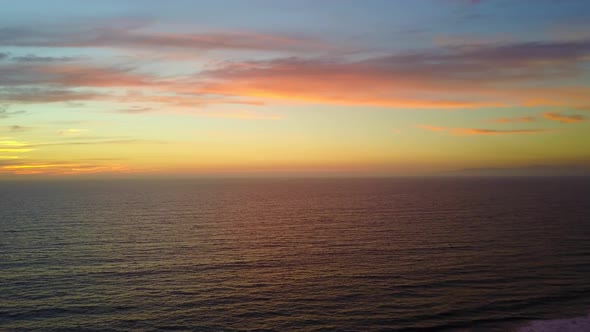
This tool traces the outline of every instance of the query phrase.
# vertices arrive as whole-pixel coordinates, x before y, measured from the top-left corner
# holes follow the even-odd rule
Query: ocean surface
[[[590,309],[590,178],[416,178],[408,179],[238,179],[0,182],[0,331],[234,331],[420,331],[441,330],[505,331],[511,329],[538,329],[545,320],[586,316]],[[583,331],[579,321],[565,320]]]

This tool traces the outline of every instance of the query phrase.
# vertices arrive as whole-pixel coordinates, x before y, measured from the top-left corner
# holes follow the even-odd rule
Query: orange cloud
[[[424,125],[418,125],[417,127],[430,131],[440,132],[444,131],[458,136],[469,135],[496,135],[519,134],[530,134],[541,133],[550,131],[551,130],[539,129],[524,129],[502,130],[492,129],[470,128],[448,128],[436,126]]]
[[[547,132],[550,130],[540,129],[525,129],[503,130],[488,129],[468,128],[454,128],[451,132],[455,135],[496,135],[519,134],[531,134]]]
[[[56,163],[30,162],[28,163],[16,163],[2,166],[0,164],[0,174],[5,173],[17,175],[31,175],[35,174],[58,175],[94,174],[95,173],[127,173],[135,170],[125,165],[116,164],[112,165],[99,165],[84,163]]]
[[[407,90],[436,92],[441,87],[435,87],[436,83],[414,80],[410,77],[399,77],[385,76],[381,73],[367,72],[357,70],[354,65],[339,65],[333,68],[302,63],[295,63],[291,65],[282,65],[253,69],[245,69],[246,72],[237,73],[225,72],[209,73],[210,79],[196,84],[198,92],[205,94],[246,97],[258,99],[272,99],[290,102],[345,105],[362,105],[384,107],[411,108],[468,108],[501,106],[501,104],[492,100],[469,100],[453,99],[446,96],[423,96],[407,93]]]
[[[445,131],[448,129],[446,128],[437,126],[425,125],[417,125],[417,127],[430,131],[434,131],[438,132],[441,131]]]
[[[348,105],[364,105],[405,108],[467,108],[500,107],[520,105],[531,106],[547,105],[558,106],[587,105],[590,101],[590,88],[583,86],[575,86],[544,88],[534,85],[550,67],[557,77],[576,77],[575,64],[582,62],[586,45],[571,45],[569,50],[559,50],[558,45],[534,43],[501,47],[478,47],[436,52],[368,58],[360,61],[348,61],[340,59],[308,58],[285,58],[266,61],[232,62],[202,73],[202,80],[194,85],[196,91],[206,94],[261,98],[310,103],[324,103]],[[528,51],[551,50],[553,57]]]
[[[362,90],[349,84],[351,83],[324,82],[325,86],[318,87],[322,82],[318,81],[287,82],[282,79],[277,80],[264,78],[258,82],[240,82],[236,81],[219,84],[206,85],[199,91],[210,94],[230,95],[266,99],[272,99],[290,102],[318,104],[326,104],[360,106],[369,106],[403,108],[422,108],[445,109],[490,107],[501,106],[500,103],[485,101],[467,101],[443,99],[420,98],[412,99],[399,96],[389,96],[381,94],[377,90],[385,90],[386,86],[379,87],[375,84],[366,85]]]
[[[544,118],[554,121],[560,122],[563,123],[574,123],[581,122],[585,120],[585,117],[580,115],[563,115],[559,113],[552,113],[548,112],[543,114]]]
[[[501,118],[492,120],[491,122],[500,124],[511,123],[524,123],[533,122],[537,119],[536,118],[531,116],[525,116],[527,117],[507,118]]]

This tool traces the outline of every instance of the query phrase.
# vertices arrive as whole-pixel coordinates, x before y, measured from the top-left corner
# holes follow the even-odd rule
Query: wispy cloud
[[[71,146],[80,145],[120,145],[143,144],[167,144],[166,141],[153,140],[135,139],[109,139],[93,140],[90,139],[82,141],[60,141],[52,142],[36,143],[27,145],[27,147],[36,147],[59,146],[64,146],[73,145]]]
[[[0,146],[5,147],[21,147],[28,146],[28,143],[23,142],[15,140],[13,140],[9,138],[1,138],[0,141]]]
[[[499,124],[514,123],[528,123],[536,121],[536,118],[532,116],[523,116],[525,117],[505,118],[500,118],[492,120],[490,122]]]
[[[75,162],[53,161],[45,161],[22,157],[29,152],[55,146],[99,145],[118,145],[141,144],[164,144],[167,142],[135,139],[102,139],[98,140],[87,138],[83,140],[70,141],[38,142],[33,143],[16,140],[9,137],[0,137],[0,174],[28,175],[39,174],[53,174],[58,175],[100,173],[116,173],[137,171],[139,168],[132,168],[126,165],[112,162],[120,159],[107,158],[97,159],[93,161],[80,160]]]
[[[0,60],[7,60],[16,62],[27,63],[37,63],[60,62],[67,62],[81,60],[81,57],[61,56],[57,57],[53,56],[39,56],[34,54],[30,54],[14,56],[12,54],[5,52],[0,52]]]
[[[44,64],[6,64],[0,65],[0,100],[9,103],[36,103],[85,101],[121,98],[121,92],[111,89],[115,87],[135,88],[156,86],[163,92],[174,90],[154,76],[137,73],[132,68],[117,66],[101,66],[79,63],[74,65],[48,63]]]
[[[77,135],[82,134],[88,131],[87,129],[81,129],[69,128],[71,129],[62,130],[57,133],[60,135]]]
[[[0,144],[0,152],[5,153],[23,153],[32,151],[35,150],[30,148],[24,147],[2,147]]]
[[[0,160],[11,160],[20,159],[22,154],[30,152],[34,150],[34,148],[30,147],[28,143],[26,142],[15,140],[9,137],[0,137]]]
[[[151,107],[143,107],[135,106],[133,107],[122,109],[117,110],[118,113],[131,114],[139,114],[153,112],[155,111],[155,109]]]
[[[13,103],[34,103],[96,101],[108,100],[123,103],[153,103],[182,108],[197,107],[213,104],[231,104],[262,105],[262,101],[229,96],[217,96],[200,93],[193,86],[197,84],[195,78],[173,79],[165,79],[152,75],[138,72],[133,68],[117,66],[109,66],[105,67],[89,64],[64,65],[51,63],[40,65],[26,65],[20,64],[0,65],[0,102]],[[130,108],[127,113],[134,113]],[[121,90],[115,88],[126,88]]]
[[[0,128],[4,128],[4,130],[11,132],[22,132],[31,130],[33,128],[25,126],[19,125],[11,125],[7,126],[4,126],[0,127]]]
[[[80,60],[80,58],[74,57],[68,57],[64,56],[58,57],[44,56],[40,56],[28,54],[28,55],[12,57],[11,60],[18,62],[29,63],[46,62],[44,63],[51,62],[68,62],[73,61]]]
[[[421,128],[425,130],[432,131],[437,131],[435,132],[442,131],[446,131],[447,129],[448,128],[438,126],[426,125],[424,125],[421,124],[416,126],[416,127]]]
[[[501,135],[524,134],[532,134],[543,133],[551,131],[546,129],[521,129],[503,130],[491,129],[469,128],[453,128],[451,131],[452,134],[457,135]]]
[[[58,63],[30,64],[15,63],[0,65],[0,86],[19,86],[49,84],[56,86],[69,87],[111,87],[124,86],[128,87],[139,86],[145,86],[157,83],[154,78],[148,75],[135,73],[133,68],[118,66],[111,66],[107,67],[88,64],[64,64]]]
[[[79,28],[73,31],[69,25],[46,25],[33,28],[22,26],[7,26],[0,28],[0,46],[11,47],[81,47],[137,49],[143,48],[153,50],[170,49],[193,50],[252,50],[275,51],[308,51],[326,47],[326,43],[310,38],[273,34],[239,31],[199,32],[174,33],[170,32],[158,32],[151,29],[151,21],[139,19],[122,19],[114,21],[90,22],[80,23]]]
[[[0,119],[4,119],[18,115],[26,114],[26,112],[21,110],[22,111],[9,111],[9,105],[0,105]],[[0,96],[0,100],[2,100],[1,98]]]
[[[548,176],[564,175],[568,176],[575,175],[587,176],[590,175],[590,165],[586,162],[580,162],[578,163],[568,163],[548,165],[538,164],[518,166],[506,167],[474,168],[454,170],[446,173],[456,175],[487,176],[485,175],[506,176]]]
[[[126,165],[120,164],[98,164],[79,162],[41,162],[20,161],[16,162],[10,163],[4,165],[0,164],[0,174],[25,175],[33,175],[37,174],[50,175],[76,175],[85,174],[108,173],[127,173],[136,171],[136,170]]]
[[[173,112],[167,111],[167,113],[205,117],[250,120],[277,120],[282,118],[280,115],[263,111],[241,110],[205,110],[201,109],[199,110],[179,111]],[[147,107],[132,107],[130,108],[117,110],[118,113],[129,114],[141,114],[158,112],[158,109]]]
[[[445,132],[454,135],[458,136],[481,135],[502,135],[525,134],[535,134],[549,132],[553,130],[548,129],[512,129],[506,130],[496,129],[474,128],[450,128],[437,126],[425,125],[418,125],[417,127],[428,131],[441,132]]]
[[[36,87],[38,88],[10,88],[0,89],[0,101],[8,102],[17,104],[22,103],[50,103],[59,102],[78,101],[97,100],[104,99],[108,97],[106,93],[65,89],[43,88]],[[25,112],[3,112],[0,108],[0,117],[4,116],[10,116],[18,114],[22,114]]]
[[[148,140],[125,138],[126,139],[110,138],[97,138],[85,136],[73,136],[71,137],[65,137],[55,141],[43,142],[28,142],[15,139],[8,137],[0,137],[0,174],[25,175],[43,174],[48,175],[67,175],[101,173],[118,173],[135,172],[141,170],[146,170],[146,168],[137,167],[133,167],[120,163],[123,159],[119,158],[103,158],[79,159],[75,161],[50,161],[34,158],[27,153],[34,151],[38,151],[53,147],[66,146],[80,146],[103,145],[165,144],[168,142],[162,141]],[[83,130],[71,129],[63,132],[74,133],[80,132]]]
[[[566,115],[559,113],[554,113],[548,112],[543,114],[544,118],[554,121],[560,122],[563,123],[576,123],[581,122],[585,120],[585,117],[581,115]]]

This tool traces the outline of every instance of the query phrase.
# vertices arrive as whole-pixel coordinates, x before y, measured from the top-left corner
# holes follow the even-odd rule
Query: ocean
[[[585,317],[590,310],[590,178],[328,178],[324,179],[248,179],[17,181],[0,182],[0,331],[478,331],[543,330],[543,322],[554,319],[582,331]]]

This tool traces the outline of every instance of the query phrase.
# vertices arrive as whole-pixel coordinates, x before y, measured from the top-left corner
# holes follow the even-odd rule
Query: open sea
[[[235,179],[0,182],[0,331],[441,331],[448,330],[469,331],[546,330],[552,319],[562,319],[559,331],[586,331],[585,317],[590,310],[590,178],[396,178],[392,179]]]

